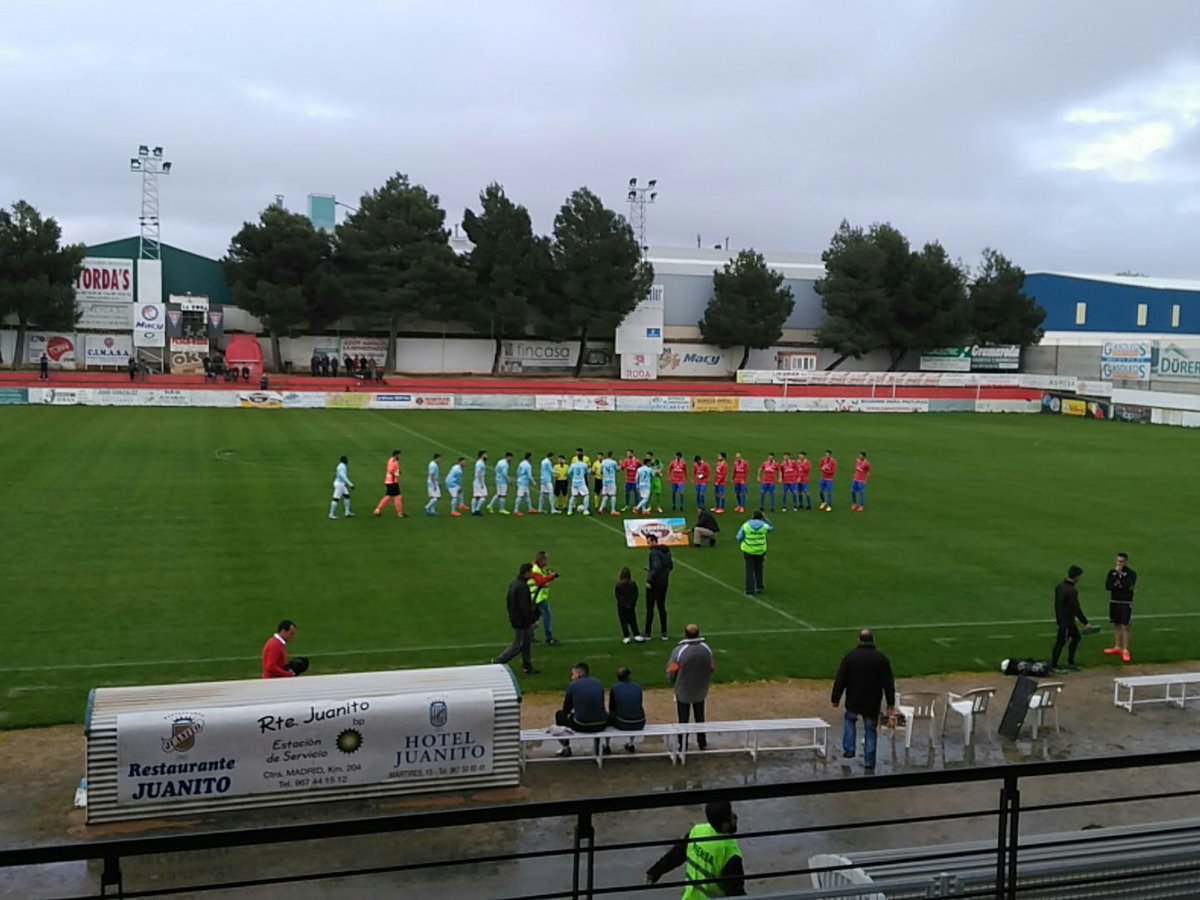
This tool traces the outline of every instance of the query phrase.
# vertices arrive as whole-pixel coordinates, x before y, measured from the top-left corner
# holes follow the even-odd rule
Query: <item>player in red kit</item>
[[[782,494],[781,511],[787,511],[789,495],[792,499],[792,508],[794,512],[798,507],[799,466],[788,453],[784,453],[780,469],[782,488]]]
[[[819,508],[824,511],[832,512],[833,482],[837,469],[837,462],[830,450],[826,450],[818,464],[821,476],[819,483],[819,497],[820,501]]]
[[[624,501],[622,512],[626,511],[631,503],[631,498],[636,501],[637,497],[636,483],[637,473],[640,463],[632,450],[627,450],[626,455],[620,465],[625,474]]]
[[[707,487],[711,477],[711,466],[698,455],[695,455],[692,469],[692,479],[695,489],[697,511],[704,509],[707,502]]]
[[[865,512],[865,491],[871,468],[866,452],[862,450],[855,462],[855,470],[851,487],[852,511]]]
[[[809,480],[811,468],[811,461],[809,460],[805,451],[800,451],[797,458],[797,464],[799,471],[799,482],[798,487],[799,499],[803,502],[802,509],[811,510],[811,495],[809,489]]]
[[[735,493],[735,512],[741,513],[745,511],[748,492],[749,463],[742,456],[739,452],[735,452],[735,460],[733,466],[733,482]]]
[[[719,452],[718,459],[715,469],[714,478],[715,507],[713,511],[718,514],[723,514],[725,502],[726,485],[728,473],[728,465],[725,452]]]
[[[683,512],[685,508],[685,488],[688,479],[686,462],[681,452],[677,452],[674,459],[668,464],[668,475],[671,486],[671,512],[676,511],[678,501],[678,511]]]
[[[779,472],[778,464],[773,453],[769,453],[766,459],[759,465],[758,478],[760,485],[760,499],[759,508],[765,510],[766,506],[765,501],[768,496],[770,497],[770,511],[775,512],[775,487]]]

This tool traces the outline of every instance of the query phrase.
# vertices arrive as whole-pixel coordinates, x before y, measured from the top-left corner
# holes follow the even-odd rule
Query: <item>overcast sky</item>
[[[308,193],[332,193],[349,204],[399,170],[439,195],[452,225],[494,179],[547,230],[570,190],[586,184],[622,213],[628,177],[658,178],[660,194],[647,219],[649,243],[685,247],[721,242],[773,251],[821,252],[843,216],[858,224],[890,220],[916,244],[935,238],[972,263],[983,246],[994,246],[1028,269],[1200,277],[1200,2],[1105,0],[859,0],[855,2],[512,2],[228,2],[129,4],[12,1],[0,22],[0,205],[24,198],[60,220],[69,240],[95,242],[136,234],[141,181],[127,169],[139,143],[162,144],[175,169],[161,186],[162,238],[168,244],[219,257],[236,229],[280,193],[299,212]]]

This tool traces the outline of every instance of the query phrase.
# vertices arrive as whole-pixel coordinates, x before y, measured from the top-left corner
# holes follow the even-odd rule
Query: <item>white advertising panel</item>
[[[88,257],[83,259],[80,272],[75,282],[75,297],[78,304],[93,302],[131,304],[134,298],[133,289],[133,261],[129,259],[101,258]]]
[[[89,405],[102,406],[149,406],[147,395],[149,392],[134,388],[126,389],[116,388],[112,389],[106,388],[91,389],[91,395],[89,399]]]
[[[138,259],[137,264],[137,301],[138,305],[153,304],[159,304],[163,303],[162,290],[162,265],[161,260]]]
[[[342,337],[340,343],[340,351],[342,356],[350,356],[357,360],[364,356],[374,361],[377,366],[382,366],[386,360],[387,352],[387,338],[363,337]]]
[[[138,712],[117,715],[118,805],[130,805],[259,794],[309,794],[321,788],[396,782],[417,782],[492,772],[494,764],[494,703],[490,689],[465,689],[406,695],[180,710],[172,712]]]
[[[133,332],[134,346],[161,348],[165,347],[166,322],[165,304],[159,303],[142,303],[135,305],[133,312]]]
[[[621,367],[620,376],[622,380],[649,381],[658,379],[658,353],[644,349],[637,352],[624,352],[620,353]]]
[[[615,351],[619,354],[643,352],[642,345],[649,344],[654,352],[661,352],[664,326],[664,287],[660,285],[653,285],[648,297],[639,303],[626,317],[615,331]]]
[[[572,409],[576,411],[615,411],[615,397],[608,395],[577,395],[573,398]]]
[[[86,367],[127,367],[133,352],[132,337],[128,334],[90,334],[84,336],[85,362]]]
[[[326,408],[326,397],[324,393],[309,391],[301,392],[286,392],[282,394],[282,403],[284,409],[321,409]]]
[[[664,345],[657,361],[657,370],[659,377],[727,377],[735,372],[743,351],[740,347],[724,349],[710,345],[673,344],[675,345]]]
[[[369,395],[368,409],[451,409],[455,408],[455,396],[450,394],[379,393]]]
[[[1153,343],[1148,341],[1111,341],[1103,344],[1101,354],[1101,376],[1105,379],[1148,381],[1150,376],[1153,352]]]
[[[1172,341],[1159,342],[1154,352],[1153,376],[1156,380],[1175,381],[1193,381],[1200,380],[1200,347],[1182,345]]]
[[[133,305],[128,303],[86,302],[77,301],[76,305],[78,314],[76,324],[78,328],[127,331],[131,329]]]
[[[39,332],[33,332],[26,335],[26,358],[28,363],[39,363],[42,355],[46,354],[50,368],[72,370],[76,368],[76,336],[72,334]]]
[[[970,372],[972,365],[972,351],[970,347],[953,347],[929,351],[921,354],[920,359],[920,370],[925,371],[954,372]]]

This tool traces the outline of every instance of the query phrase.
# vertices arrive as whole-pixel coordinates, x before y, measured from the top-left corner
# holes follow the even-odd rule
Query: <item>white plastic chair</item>
[[[972,739],[974,721],[975,717],[986,714],[990,700],[996,692],[995,687],[984,687],[967,691],[962,694],[948,692],[946,705],[943,712],[941,731],[943,740],[948,716],[952,712],[964,719],[964,746],[970,746]]]
[[[812,872],[811,877],[814,889],[833,889],[851,886],[870,885],[876,884],[861,867],[856,867],[852,861],[844,856],[833,854],[817,854],[808,859],[809,868],[815,869],[822,868],[841,867],[831,871]],[[875,891],[865,893],[848,895],[838,893],[843,900],[887,900],[886,895]]]
[[[900,694],[897,699],[897,709],[905,716],[905,745],[906,749],[910,748],[915,719],[925,720],[929,721],[929,732],[931,745],[934,739],[934,730],[936,723],[936,707],[939,694],[935,692],[913,692]]]
[[[1060,734],[1057,700],[1065,683],[1059,682],[1041,682],[1028,704],[1032,715],[1029,721],[1032,731],[1032,739],[1037,740],[1039,730],[1042,726],[1044,712],[1048,709],[1054,710],[1054,721],[1056,734]]]

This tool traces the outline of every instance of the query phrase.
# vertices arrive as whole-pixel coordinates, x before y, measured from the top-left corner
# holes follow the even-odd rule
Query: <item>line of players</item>
[[[612,451],[598,453],[594,461],[579,447],[570,463],[549,451],[539,464],[537,509],[533,507],[534,464],[528,451],[512,470],[514,455],[508,451],[493,467],[494,490],[489,499],[487,450],[480,450],[474,465],[469,508],[465,502],[465,475],[467,458],[459,456],[443,481],[451,500],[451,516],[460,517],[465,511],[478,517],[486,513],[510,514],[507,503],[510,481],[515,480],[516,494],[512,514],[517,516],[542,514],[591,515],[591,496],[596,495],[596,513],[617,516],[629,510],[636,514],[663,513],[661,483],[664,466],[651,451],[639,460],[631,449],[619,462]],[[687,486],[694,486],[697,509],[707,507],[709,483],[714,489],[713,513],[725,512],[727,482],[732,478],[735,512],[745,512],[749,490],[750,463],[736,452],[731,466],[724,451],[718,454],[715,469],[698,454],[689,467],[680,451],[664,468],[671,488],[670,512],[685,512]],[[781,511],[786,512],[790,498],[792,511],[812,509],[809,481],[812,464],[803,450],[794,459],[787,452],[779,462],[772,452],[758,465],[759,508],[775,512],[776,484],[782,485]],[[828,449],[819,460],[819,510],[832,512],[837,461]],[[851,511],[865,512],[866,487],[871,469],[865,450],[857,456],[851,488]],[[441,497],[441,454],[435,453],[427,466],[425,514],[434,516]],[[617,510],[617,482],[621,472],[624,476],[624,506]]]

